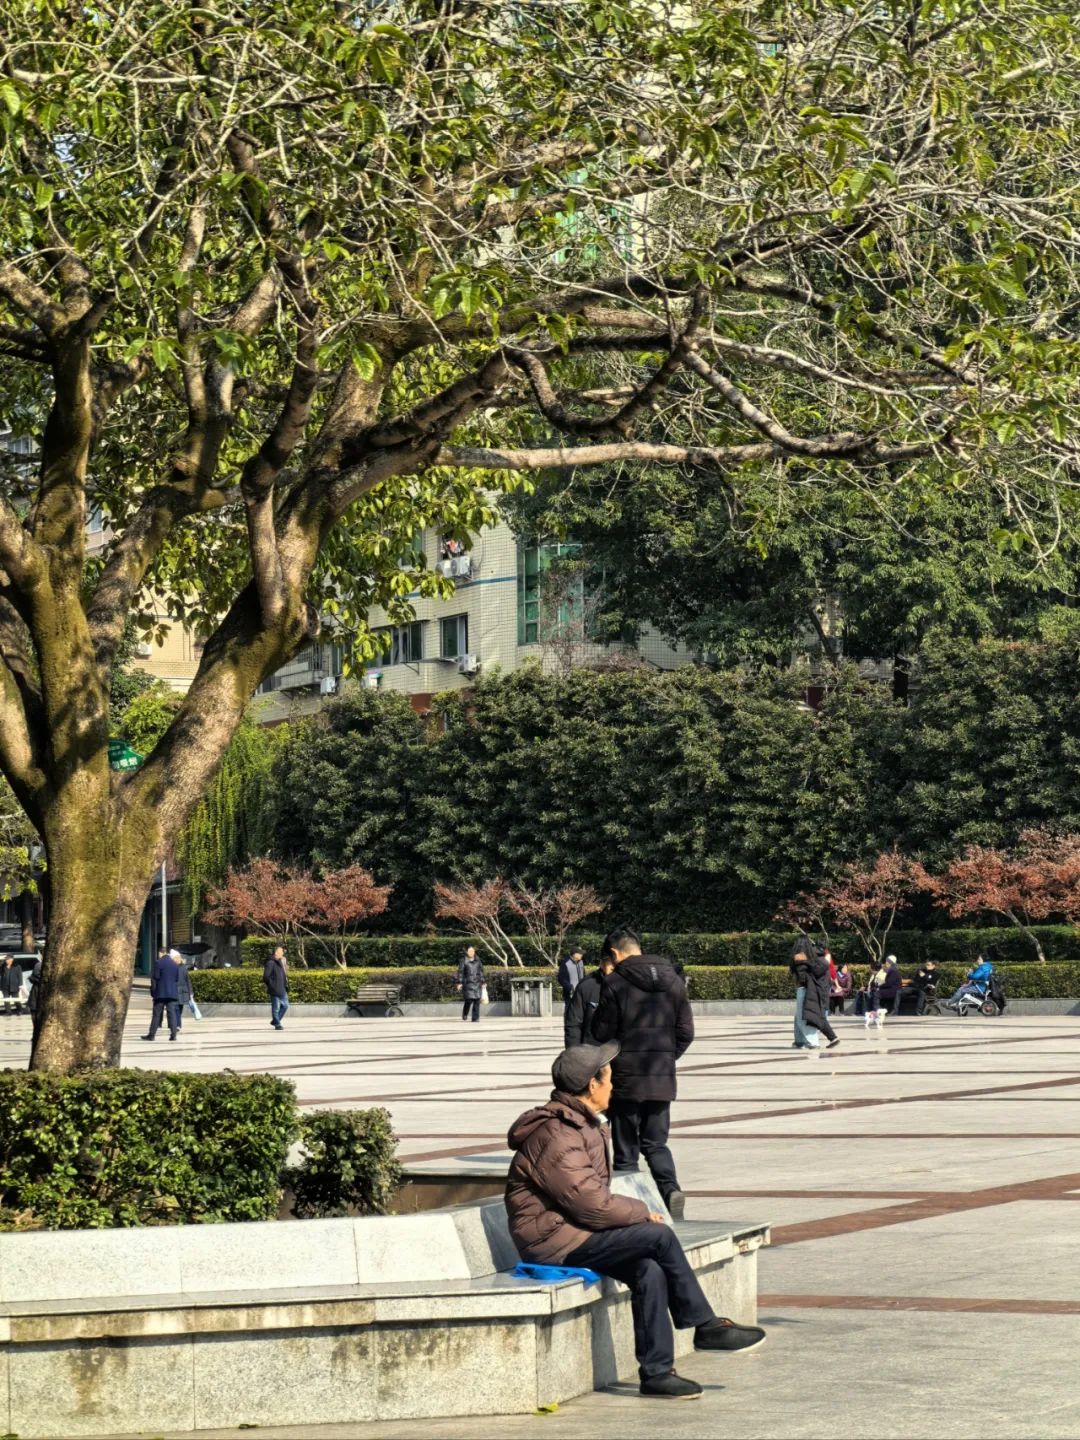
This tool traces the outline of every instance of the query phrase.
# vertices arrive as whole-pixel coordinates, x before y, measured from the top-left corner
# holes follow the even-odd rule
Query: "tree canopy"
[[[404,617],[410,594],[443,582],[402,557],[421,523],[464,538],[488,516],[489,488],[532,471],[612,465],[618,485],[641,463],[690,465],[725,494],[748,463],[788,485],[791,465],[849,483],[888,484],[917,462],[946,475],[1008,450],[1011,504],[1069,493],[1074,395],[1076,34],[1069,12],[1036,0],[887,0],[881,4],[620,0],[298,0],[285,11],[265,0],[120,0],[74,9],[55,0],[11,0],[0,17],[0,342],[5,424],[28,448],[0,463],[0,765],[47,846],[53,905],[34,1064],[59,1068],[116,1061],[138,913],[152,870],[207,786],[255,686],[327,624],[365,641],[365,615],[375,601]],[[107,766],[110,676],[127,619],[164,612],[197,627],[205,641],[192,688],[139,772],[113,776]],[[110,540],[84,585],[85,525],[96,509]]]

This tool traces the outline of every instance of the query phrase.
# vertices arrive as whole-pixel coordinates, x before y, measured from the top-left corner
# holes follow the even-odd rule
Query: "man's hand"
[[[658,1212],[650,1212],[648,1218],[649,1222],[660,1224],[668,1224],[668,1218],[665,1214]]]

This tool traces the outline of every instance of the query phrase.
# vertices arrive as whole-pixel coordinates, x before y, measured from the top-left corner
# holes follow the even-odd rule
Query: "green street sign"
[[[136,770],[142,762],[143,757],[133,750],[124,739],[109,739],[108,744],[108,758],[110,769],[117,771],[127,771]]]

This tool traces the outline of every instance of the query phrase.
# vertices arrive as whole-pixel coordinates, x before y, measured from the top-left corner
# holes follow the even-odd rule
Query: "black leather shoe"
[[[638,1392],[645,1397],[687,1400],[699,1398],[703,1395],[702,1385],[680,1376],[674,1370],[666,1374],[650,1377],[641,1381]]]
[[[766,1332],[760,1327],[738,1325],[728,1319],[718,1318],[705,1325],[697,1327],[695,1334],[695,1349],[733,1352],[754,1348],[766,1340]]]

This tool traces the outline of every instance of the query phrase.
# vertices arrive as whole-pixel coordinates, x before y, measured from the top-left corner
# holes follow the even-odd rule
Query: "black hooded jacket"
[[[621,1048],[612,1065],[615,1100],[671,1102],[676,1096],[676,1060],[684,1054],[694,1039],[693,1018],[684,981],[678,976],[669,960],[652,954],[628,957],[602,982],[600,1001],[591,1024],[591,1041],[598,1044],[617,1039]]]

